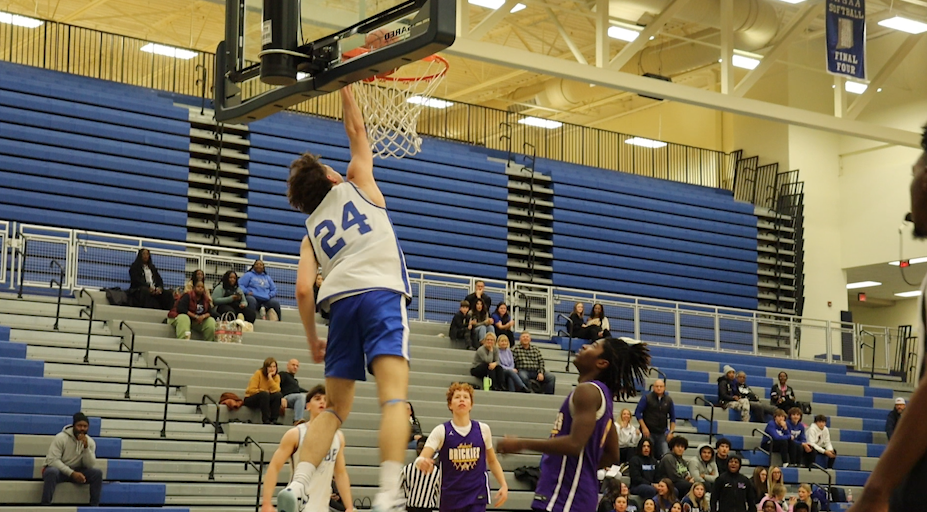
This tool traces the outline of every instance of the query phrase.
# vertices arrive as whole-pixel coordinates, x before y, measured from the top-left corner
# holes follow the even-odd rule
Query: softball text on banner
[[[830,73],[844,76],[858,80],[866,80],[866,16],[865,0],[826,0],[826,22],[827,66]]]

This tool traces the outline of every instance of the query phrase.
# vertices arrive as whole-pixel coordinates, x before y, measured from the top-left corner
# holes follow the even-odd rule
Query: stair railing
[[[164,411],[163,410],[162,428],[160,434],[161,439],[166,437],[166,426],[171,383],[171,376],[172,370],[168,362],[158,354],[152,364],[156,368],[159,361],[164,364],[167,371],[166,377],[166,381],[159,376],[155,380],[155,388],[160,384],[165,386]]]
[[[263,478],[263,471],[265,455],[265,452],[260,443],[255,440],[250,436],[247,436],[243,442],[243,446],[247,446],[251,444],[255,445],[260,451],[260,458],[259,465],[255,464],[251,458],[245,462],[245,468],[252,467],[257,471],[256,499],[255,504],[255,512],[260,512],[260,499],[262,490]]]
[[[59,331],[59,327],[61,304],[63,283],[65,275],[65,271],[57,260],[51,260],[49,267],[57,266],[59,270],[59,275],[57,279],[52,279],[49,286],[52,287],[58,285],[57,304],[55,322],[53,328],[55,331]]]

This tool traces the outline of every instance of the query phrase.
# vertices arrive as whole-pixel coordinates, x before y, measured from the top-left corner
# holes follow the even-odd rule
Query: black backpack
[[[536,489],[540,474],[540,468],[536,467],[522,466],[514,470],[514,475],[517,480],[524,482],[528,485],[531,490]]]
[[[106,297],[109,304],[117,306],[129,306],[129,298],[127,292],[118,287],[108,288],[104,289],[105,291]]]

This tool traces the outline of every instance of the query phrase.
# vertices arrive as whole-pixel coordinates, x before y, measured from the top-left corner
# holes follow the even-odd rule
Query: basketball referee
[[[431,512],[439,507],[440,481],[441,471],[432,471],[429,475],[416,468],[414,463],[410,463],[402,469],[400,487],[406,498],[406,512]],[[417,456],[420,456],[427,440],[427,436],[418,439],[416,446]]]
[[[925,352],[927,348],[927,306],[924,294],[927,290],[927,276],[924,277],[918,307],[918,327],[917,374],[918,384],[898,425],[886,449],[866,483],[862,497],[848,512],[902,512],[924,510],[924,490],[927,486],[927,439],[923,427],[927,422],[927,381],[925,377]],[[927,239],[927,126],[925,126],[921,144],[924,151],[913,167],[913,179],[910,187],[911,201],[911,219],[914,224],[914,237],[920,239]]]

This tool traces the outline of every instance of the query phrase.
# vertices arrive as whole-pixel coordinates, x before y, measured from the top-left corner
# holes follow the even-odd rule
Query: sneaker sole
[[[285,489],[278,494],[277,499],[277,508],[278,512],[300,512],[296,495],[291,491]]]

